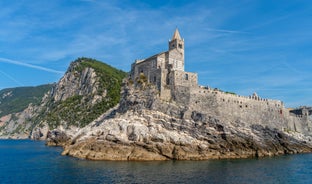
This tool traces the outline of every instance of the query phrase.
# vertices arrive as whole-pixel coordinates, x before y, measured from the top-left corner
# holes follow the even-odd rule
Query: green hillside
[[[49,91],[52,87],[54,85],[50,84],[46,84],[48,85],[42,85],[34,87],[21,87],[4,89],[0,91],[0,117],[9,114],[23,111],[26,107],[27,108],[30,103],[36,104],[40,103],[41,100],[45,93]]]
[[[40,114],[37,118],[39,118],[39,122],[42,121],[47,121],[50,127],[50,128],[54,128],[61,124],[61,122],[67,122],[66,125],[74,125],[79,127],[83,127],[98,117],[109,109],[115,106],[119,102],[120,98],[120,94],[122,79],[126,77],[127,73],[110,66],[102,62],[93,59],[87,58],[80,58],[73,62],[78,63],[72,71],[73,75],[78,72],[80,76],[85,67],[93,68],[96,73],[97,79],[96,79],[99,84],[97,91],[97,94],[91,94],[82,96],[80,95],[76,95],[69,98],[64,101],[58,102],[50,101],[47,106],[48,110]],[[95,104],[90,104],[95,95],[102,95],[105,90],[107,95],[99,102]],[[38,123],[38,119],[33,121]]]

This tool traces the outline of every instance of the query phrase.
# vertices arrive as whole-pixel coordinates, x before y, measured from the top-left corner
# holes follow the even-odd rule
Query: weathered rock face
[[[64,145],[68,140],[69,142],[70,137],[64,132],[66,131],[56,130],[51,130],[53,131],[49,131],[47,135],[47,143],[45,143],[49,146],[60,146]]]
[[[96,73],[93,68],[85,68],[81,71],[80,72],[77,68],[82,66],[80,66],[80,62],[72,62],[69,68],[65,74],[58,83],[53,90],[51,95],[54,101],[63,101],[69,98],[70,97],[77,95],[85,96],[89,96],[93,94],[97,94],[99,84]],[[105,97],[105,92],[104,94],[100,96],[99,94],[98,98],[100,98],[100,99]]]
[[[82,71],[77,70],[77,67],[79,67],[82,61],[78,61],[76,62],[72,62],[64,76],[60,80],[43,98],[39,105],[34,105],[30,104],[26,109],[21,112],[9,115],[2,123],[3,124],[2,129],[0,132],[0,138],[25,139],[30,138],[36,140],[46,140],[48,134],[51,127],[58,129],[60,127],[55,127],[51,126],[52,123],[51,118],[47,117],[51,114],[52,110],[58,108],[58,106],[62,105],[61,102],[71,97],[77,96],[79,95],[92,100],[86,102],[91,105],[95,104],[103,98],[105,97],[105,94],[101,95],[95,95],[96,92],[99,85],[97,81],[97,77],[96,73],[93,68],[87,67],[82,69]],[[68,123],[60,118],[61,124],[60,122],[58,126],[68,125],[66,124]]]
[[[49,127],[47,123],[43,123],[45,124],[41,124],[44,126],[38,127],[33,128],[31,134],[30,133],[30,138],[34,140],[46,140],[49,132]]]
[[[227,99],[223,96],[212,94],[203,100],[201,95],[190,95],[186,98],[183,93],[184,89],[178,90],[183,92],[176,94],[172,100],[166,101],[159,98],[159,92],[154,86],[144,82],[138,83],[136,87],[130,84],[124,84],[119,104],[113,108],[119,100],[120,80],[125,75],[92,60],[80,65],[83,60],[71,64],[65,75],[50,93],[46,94],[40,105],[31,105],[22,112],[0,118],[0,138],[27,138],[47,140],[47,145],[58,146],[64,146],[63,154],[83,158],[98,160],[166,160],[170,159],[185,160],[195,160],[225,158],[240,158],[311,152],[312,148],[311,137],[307,134],[301,134],[306,130],[302,127],[292,128],[292,125],[298,125],[297,118],[290,119],[285,115],[281,116],[279,107],[272,109],[276,113],[272,116],[267,116],[272,110],[265,113],[254,114],[259,111],[264,112],[262,106],[257,106],[258,102],[252,107],[240,108],[241,102],[236,108],[226,107],[233,99]],[[239,101],[235,100],[236,106]],[[253,99],[245,99],[249,101]]]
[[[112,112],[102,116],[86,127],[82,129],[69,141],[65,144],[63,154],[83,158],[95,160],[166,160],[170,159],[185,160],[195,160],[225,158],[239,158],[267,156],[308,152],[312,151],[311,137],[294,132],[288,133],[271,127],[267,127],[250,122],[236,121],[228,121],[226,117],[222,118],[212,114],[206,114],[200,113],[191,108],[175,102],[165,102],[159,99],[157,90],[152,86],[141,86],[141,88],[135,88],[130,85],[124,85],[123,92],[119,107],[115,108]]]
[[[31,115],[35,114],[40,107],[37,107],[31,104],[25,109],[25,110],[19,113],[9,114],[2,118],[2,122],[0,128],[0,138],[5,139],[9,139],[7,138],[14,139],[27,139],[31,133],[32,126],[32,122],[28,120],[33,116]]]
[[[68,136],[91,122],[107,110],[114,106],[118,103],[120,96],[120,84],[126,73],[123,72],[101,62],[87,58],[80,58],[72,62],[64,76],[53,87],[43,98],[39,105],[30,105],[25,110],[21,112],[0,117],[0,138],[12,138],[16,139],[27,138],[45,140],[50,137],[52,141],[62,134],[54,133],[60,131],[65,132]],[[60,140],[55,141],[57,145],[65,139],[61,138]]]

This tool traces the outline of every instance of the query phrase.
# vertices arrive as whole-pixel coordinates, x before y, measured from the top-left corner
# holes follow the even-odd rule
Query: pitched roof
[[[177,28],[176,29],[171,40],[176,40],[174,39],[182,40],[179,32]]]

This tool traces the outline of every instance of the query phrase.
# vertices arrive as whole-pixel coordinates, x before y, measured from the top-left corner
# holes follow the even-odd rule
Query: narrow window
[[[156,68],[156,65],[157,63],[154,59],[152,62],[152,68]]]
[[[188,74],[185,74],[184,78],[186,79],[184,80],[188,80],[188,76],[189,78]]]

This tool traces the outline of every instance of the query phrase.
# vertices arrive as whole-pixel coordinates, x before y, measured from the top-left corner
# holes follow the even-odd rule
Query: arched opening
[[[184,77],[185,80],[188,80],[189,78],[188,74],[185,74]]]

